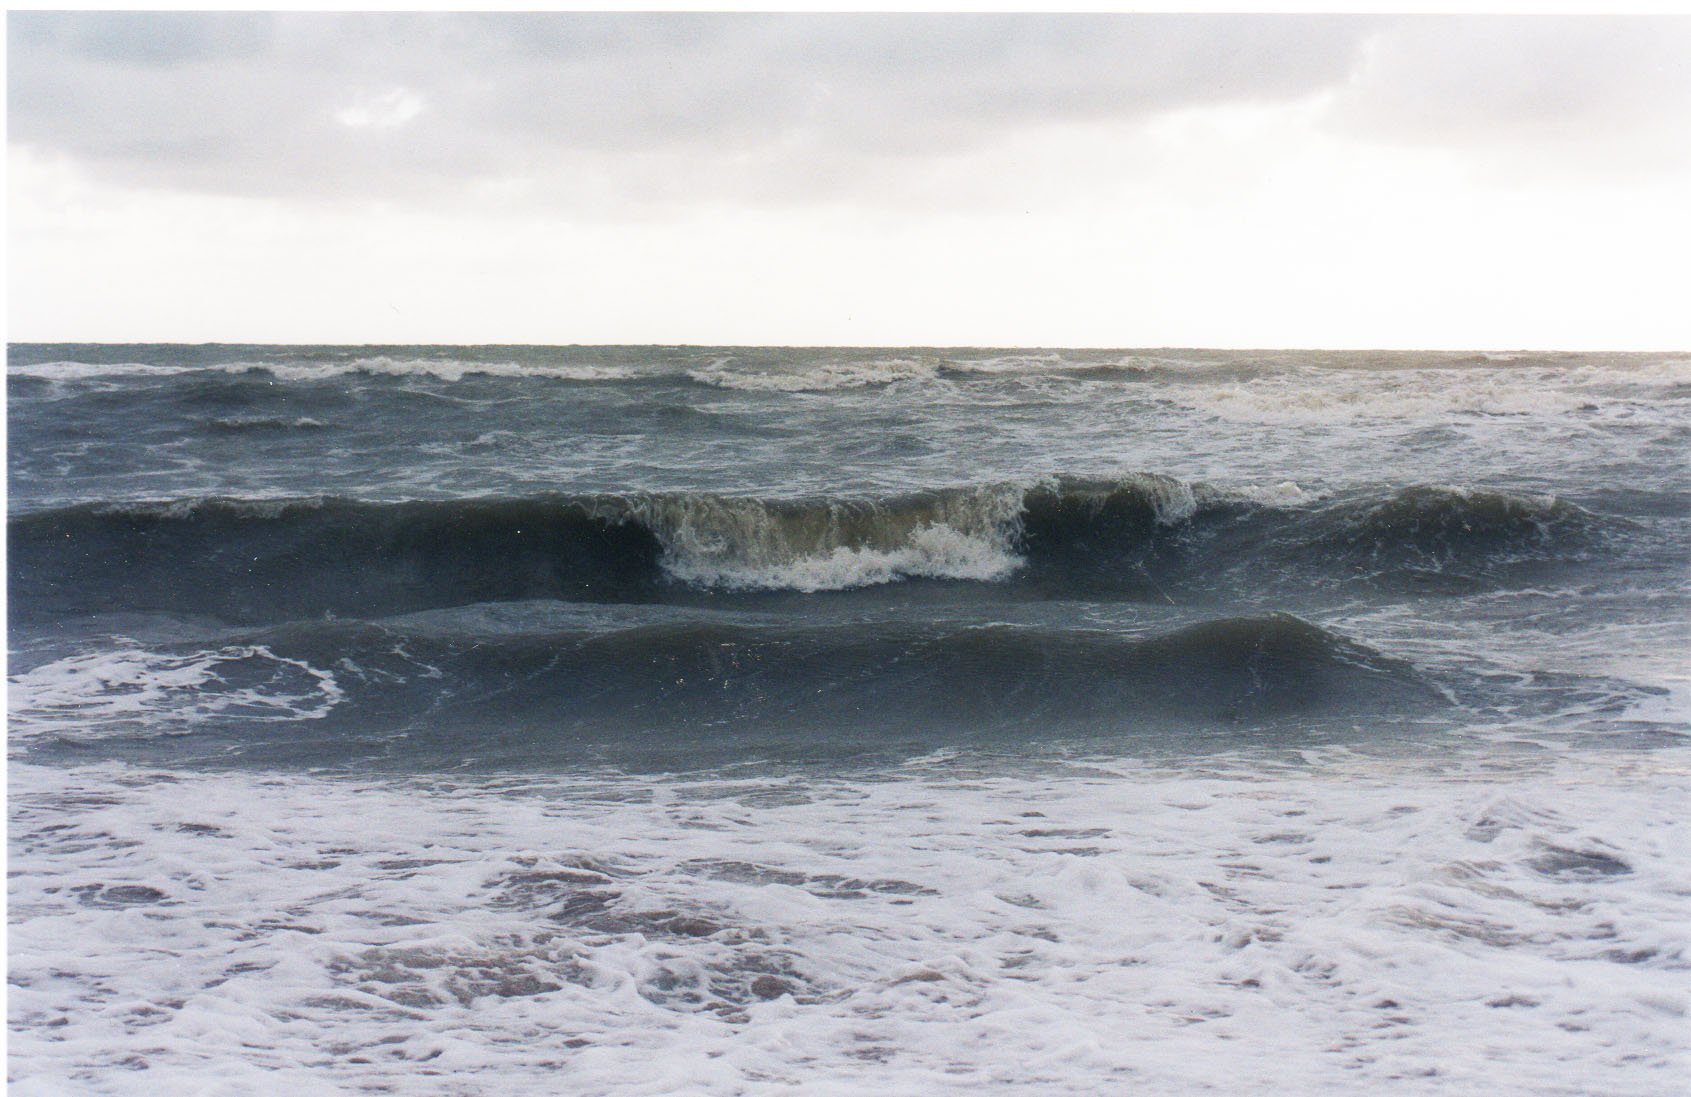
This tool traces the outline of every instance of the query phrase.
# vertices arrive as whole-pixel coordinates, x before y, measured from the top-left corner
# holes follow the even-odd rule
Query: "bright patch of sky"
[[[9,18],[9,338],[21,341],[564,342],[1691,348],[1683,261],[1691,236],[1691,19],[1544,17],[224,14],[220,13],[13,13]]]
[[[335,113],[335,120],[348,127],[391,127],[403,125],[420,114],[425,103],[421,97],[403,88],[396,88],[380,94],[360,96],[347,106]]]

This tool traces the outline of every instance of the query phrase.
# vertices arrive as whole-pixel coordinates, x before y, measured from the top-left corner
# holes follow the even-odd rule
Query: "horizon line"
[[[193,340],[117,340],[7,339],[5,347],[38,346],[100,346],[268,347],[287,348],[318,347],[456,347],[473,348],[492,347],[560,349],[575,348],[671,348],[682,349],[887,350],[914,349],[940,351],[973,350],[1198,351],[1337,353],[1491,353],[1546,354],[1607,353],[1626,354],[1691,354],[1691,348],[1677,347],[1628,348],[1609,346],[1383,346],[1255,345],[1251,346],[1182,344],[934,343],[821,343],[595,342],[543,343],[527,342],[399,342],[389,341],[343,342]]]

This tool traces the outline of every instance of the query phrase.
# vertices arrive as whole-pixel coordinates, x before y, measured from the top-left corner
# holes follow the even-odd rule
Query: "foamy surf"
[[[272,722],[322,719],[344,696],[333,672],[301,660],[280,656],[263,645],[239,645],[185,652],[158,652],[129,644],[108,651],[65,657],[31,669],[11,679],[8,718],[13,739],[45,734],[81,739],[116,734],[185,734],[202,724],[215,721]]]
[[[14,766],[12,799],[11,1088],[17,1094],[275,1091],[320,1093],[425,1087],[528,1094],[686,1091],[695,1094],[991,1092],[1090,1095],[1115,1084],[1163,1094],[1354,1094],[1359,1086],[1396,1093],[1675,1097],[1691,1047],[1687,964],[1687,759],[1679,751],[1641,759],[1397,762],[1338,756],[1285,766],[1243,759],[1198,773],[1116,763],[1002,768],[945,755],[861,782],[849,776],[735,775],[453,785]]]
[[[1282,370],[1242,379],[1190,385],[1168,393],[1166,397],[1231,421],[1307,425],[1414,421],[1449,422],[1468,417],[1525,417],[1547,422],[1566,417],[1600,420],[1651,408],[1663,389],[1691,385],[1691,365],[1674,359],[1622,367],[1594,365],[1547,367],[1537,363],[1487,359],[1492,368],[1478,367],[1383,371],[1353,376],[1329,370]]]

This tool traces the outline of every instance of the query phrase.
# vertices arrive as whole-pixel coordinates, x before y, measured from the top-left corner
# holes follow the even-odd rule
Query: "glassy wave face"
[[[52,346],[11,348],[9,537],[14,749],[28,756],[411,768],[543,766],[585,761],[678,767],[766,757],[847,762],[985,742],[997,749],[1219,750],[1357,740],[1410,746],[1453,729],[1508,726],[1535,736],[1682,734],[1684,689],[1662,647],[1684,639],[1691,484],[1685,465],[1691,360],[1669,356],[598,348]]]

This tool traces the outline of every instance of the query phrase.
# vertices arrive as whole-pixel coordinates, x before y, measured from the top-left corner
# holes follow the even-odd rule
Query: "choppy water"
[[[30,346],[12,346],[8,374],[13,1079],[21,1092],[247,1092],[286,1083],[333,1094],[426,1083],[428,1092],[718,1092],[1000,1089],[1017,1092],[1345,1092],[1386,1082],[1407,1092],[1671,1093],[1685,1074],[1690,875],[1682,820],[1691,722],[1691,359],[1683,356],[629,348]]]

